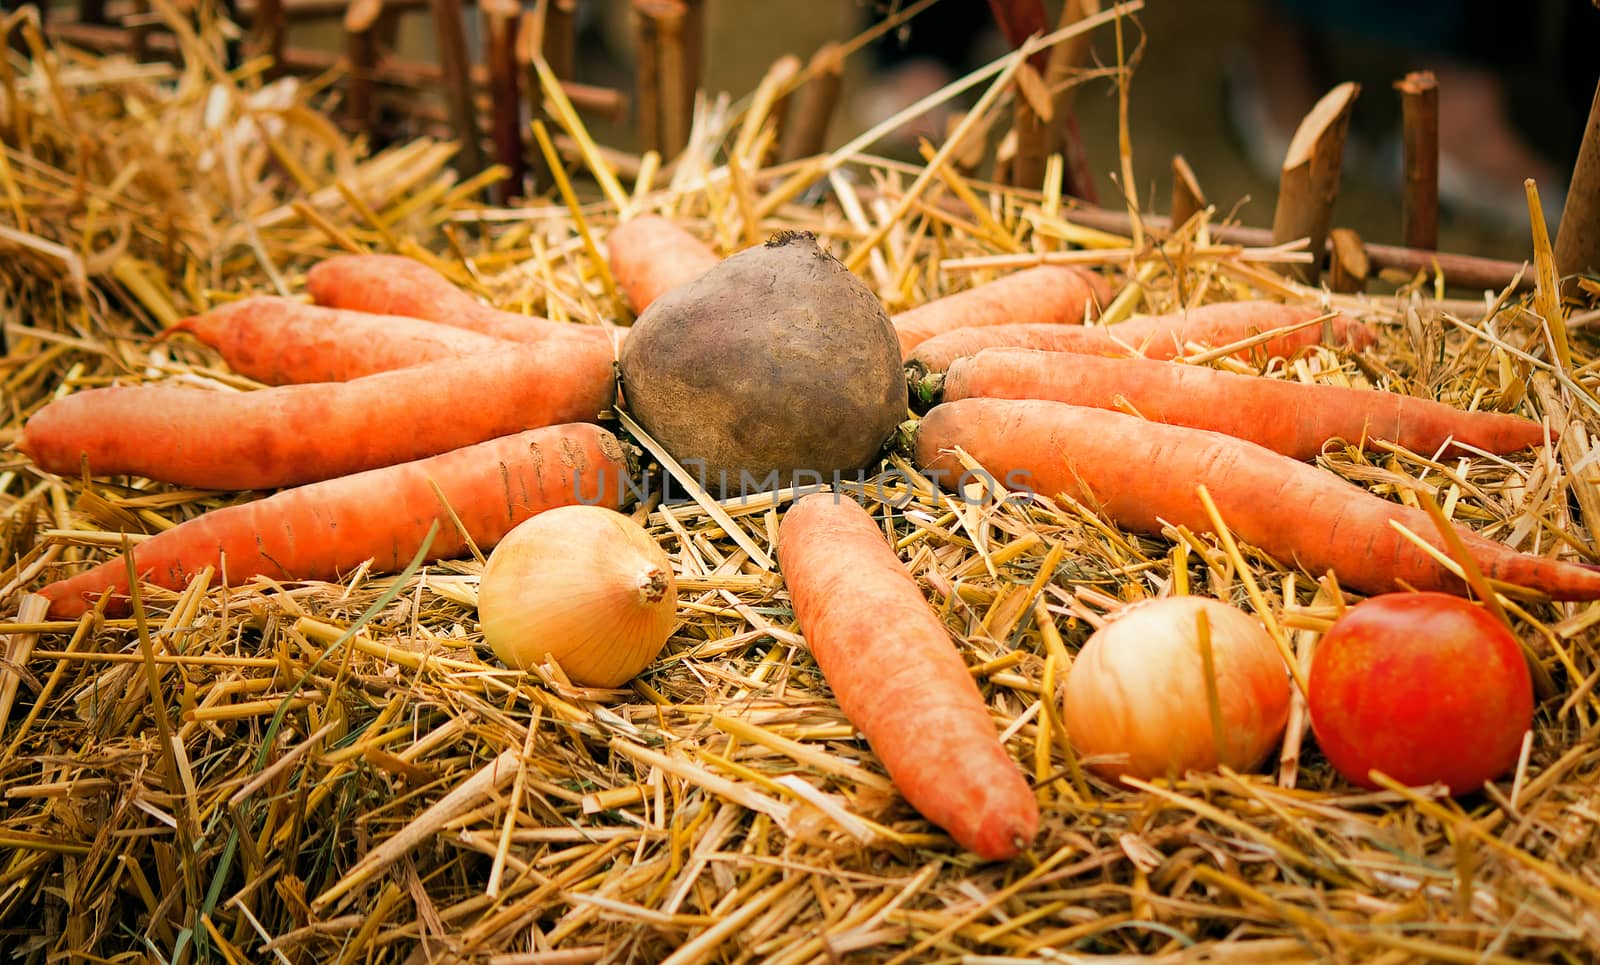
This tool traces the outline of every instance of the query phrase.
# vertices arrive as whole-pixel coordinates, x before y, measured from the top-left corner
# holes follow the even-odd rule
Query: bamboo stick
[[[1438,231],[1438,96],[1437,81],[1431,71],[1411,72],[1395,85],[1402,95],[1404,178],[1402,202],[1402,242],[1409,247],[1424,249],[1436,248]]]
[[[781,133],[780,164],[822,153],[825,148],[826,136],[838,103],[843,81],[844,54],[840,46],[831,42],[823,45],[814,53],[808,65],[809,80],[802,86],[795,98],[796,102]]]
[[[1572,173],[1555,243],[1555,261],[1557,272],[1564,277],[1600,270],[1600,84],[1597,84],[1577,158]],[[1575,283],[1568,282],[1569,292]]]
[[[1281,243],[1308,237],[1312,252],[1322,252],[1337,195],[1344,143],[1354,100],[1359,92],[1359,85],[1347,81],[1330,90],[1303,119],[1291,141],[1282,166],[1272,232],[1274,243]],[[1291,269],[1301,281],[1315,284],[1321,267],[1315,262]]]

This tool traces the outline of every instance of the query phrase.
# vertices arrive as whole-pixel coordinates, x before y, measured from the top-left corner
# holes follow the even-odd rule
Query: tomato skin
[[[1374,769],[1409,787],[1441,782],[1454,794],[1470,793],[1510,771],[1516,764],[1524,735],[1532,723],[1534,689],[1519,643],[1502,623],[1481,607],[1459,597],[1434,591],[1376,595],[1348,609],[1318,643],[1308,678],[1308,707],[1314,735],[1326,758],[1345,779],[1364,788],[1378,787],[1367,775]]]

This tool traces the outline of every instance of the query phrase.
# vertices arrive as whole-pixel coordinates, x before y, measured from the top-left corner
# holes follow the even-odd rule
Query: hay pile
[[[780,577],[740,544],[770,552],[785,492],[726,506],[723,523],[694,501],[635,508],[680,569],[680,623],[663,657],[626,690],[599,692],[504,671],[480,642],[473,605],[479,564],[466,560],[324,583],[147,590],[136,619],[39,623],[23,593],[136,537],[259,494],[185,491],[132,478],[58,479],[0,452],[0,722],[0,944],[15,960],[284,962],[897,961],[1588,961],[1600,954],[1600,707],[1595,605],[1514,604],[1517,627],[1539,652],[1547,684],[1525,761],[1491,792],[1453,802],[1431,788],[1363,793],[1342,782],[1314,751],[1298,704],[1281,762],[1269,775],[1205,774],[1133,788],[1110,787],[1079,768],[1061,725],[1056,693],[1074,652],[1110,607],[1186,586],[1250,608],[1247,575],[1307,656],[1336,609],[1329,587],[1246,548],[1232,554],[1210,533],[1126,534],[1074,502],[1016,498],[965,507],[939,495],[897,454],[867,496],[892,515],[901,555],[957,638],[1013,753],[1037,786],[1046,819],[1031,854],[1005,865],[980,865],[905,806],[834,703],[796,629]],[[151,340],[179,316],[246,292],[299,293],[314,261],[342,250],[396,251],[423,258],[496,305],[589,323],[615,314],[573,211],[558,201],[487,211],[450,170],[451,145],[421,140],[370,156],[323,119],[324,90],[222,71],[216,43],[194,34],[181,66],[137,65],[44,46],[0,76],[5,443],[49,397],[111,382],[177,380],[228,392],[253,388],[191,342]],[[779,171],[758,164],[772,131],[721,101],[702,111],[689,152],[665,177],[648,164],[623,203],[668,212],[726,252],[782,228],[806,228],[861,271],[893,310],[996,275],[1006,265],[977,259],[1067,250],[1128,284],[1110,316],[1254,295],[1327,301],[1262,264],[1294,255],[1209,245],[1199,221],[1172,238],[1116,237],[1075,226],[1062,200],[961,179],[944,151],[925,169],[870,157],[870,137],[826,160]],[[1383,345],[1359,360],[1321,349],[1267,371],[1278,377],[1366,385],[1545,418],[1564,435],[1550,452],[1439,463],[1426,453],[1329,451],[1324,467],[1391,499],[1433,495],[1457,520],[1524,550],[1594,560],[1600,510],[1588,434],[1600,378],[1579,330],[1561,359],[1545,333],[1562,330],[1545,277],[1533,301],[1440,302],[1419,284],[1396,296],[1332,300],[1383,329]],[[621,205],[602,191],[581,212],[601,243]],[[979,111],[1004,106],[996,84]]]

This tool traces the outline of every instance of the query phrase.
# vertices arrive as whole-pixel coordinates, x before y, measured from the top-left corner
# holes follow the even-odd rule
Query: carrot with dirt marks
[[[1264,301],[1241,301],[1209,305],[1183,312],[1139,317],[1111,325],[1014,324],[956,329],[921,343],[907,358],[909,366],[928,372],[944,371],[954,359],[972,355],[988,347],[1023,348],[1047,351],[1169,359],[1183,355],[1189,342],[1219,348],[1266,332],[1290,326],[1302,326],[1236,353],[1238,357],[1249,359],[1253,353],[1286,357],[1322,341],[1322,322],[1311,323],[1323,314],[1314,309]],[[1373,344],[1377,337],[1368,327],[1341,315],[1328,319],[1333,345],[1360,350]]]
[[[863,733],[907,802],[972,852],[992,861],[1010,858],[1031,844],[1040,818],[1035,796],[1000,740],[985,702],[946,630],[867,511],[846,496],[822,491],[802,498],[785,514],[779,530],[778,557],[797,620],[814,657],[848,720]]]
[[[1314,459],[1333,438],[1368,446],[1381,439],[1427,456],[1442,451],[1459,456],[1466,447],[1502,455],[1542,444],[1546,433],[1541,423],[1503,413],[1461,410],[1441,403],[1391,392],[1230,373],[1208,367],[1142,358],[1120,358],[1018,349],[988,349],[954,361],[943,375],[927,377],[945,402],[974,397],[1045,400],[1127,411],[1152,421],[1222,432],[1300,460]]]
[[[279,580],[335,580],[371,559],[375,572],[399,571],[420,550],[432,523],[440,526],[428,548],[430,559],[448,559],[467,552],[462,530],[483,550],[497,543],[513,526],[546,509],[582,502],[617,508],[627,491],[628,461],[623,447],[609,431],[591,424],[574,424],[532,429],[424,459],[318,482],[250,502],[214,510],[144,540],[131,549],[134,567],[141,581],[177,592],[208,565],[237,586],[260,574]],[[50,602],[51,618],[76,618],[106,593],[112,593],[111,610],[125,610],[129,588],[127,561],[121,556],[39,590]]]
[[[698,238],[668,218],[658,215],[646,214],[633,217],[613,228],[607,239],[608,261],[612,274],[634,314],[639,315],[662,293],[704,273],[721,261],[712,249]]]
[[[556,337],[609,342],[612,332],[599,326],[572,324],[500,310],[483,304],[426,264],[408,257],[382,254],[341,254],[314,264],[307,276],[307,287],[317,305],[388,315],[407,316],[474,331],[504,340],[540,343]]]
[[[1064,493],[1131,531],[1158,535],[1167,524],[1208,532],[1213,526],[1196,489],[1203,483],[1235,536],[1315,576],[1333,569],[1342,584],[1371,594],[1406,588],[1466,593],[1466,584],[1395,528],[1398,523],[1438,549],[1446,549],[1427,512],[1380,498],[1319,468],[1221,433],[1149,422],[1116,412],[1049,401],[973,398],[936,405],[919,424],[915,446],[916,461],[948,489],[964,470],[953,452],[958,446],[1004,487],[1053,498]],[[1563,600],[1600,600],[1600,567],[1525,554],[1457,527],[1468,551],[1487,577]]]
[[[539,426],[594,420],[614,402],[614,379],[611,347],[598,343],[558,339],[539,346],[510,345],[505,352],[438,361],[340,382],[293,385],[237,392],[158,384],[89,389],[52,400],[26,421],[18,448],[45,471],[78,476],[84,463],[94,476],[130,474],[193,487],[240,490],[292,486],[421,458]]]
[[[1101,275],[1071,266],[1045,265],[1027,269],[928,302],[891,316],[902,346],[902,356],[907,356],[922,342],[953,330],[1013,324],[1037,324],[1056,325],[1080,323],[1096,316],[1110,298],[1110,285]]]
[[[518,343],[407,316],[385,315],[313,305],[278,296],[251,296],[184,319],[162,334],[164,338],[183,331],[217,351],[233,371],[269,385],[340,381],[444,359],[503,350]]]

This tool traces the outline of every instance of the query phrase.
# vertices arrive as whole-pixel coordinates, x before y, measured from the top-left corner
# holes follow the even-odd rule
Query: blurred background
[[[1215,0],[1205,3],[1150,0],[1123,35],[1135,62],[1128,106],[1137,193],[1145,210],[1166,211],[1171,189],[1170,158],[1183,153],[1217,212],[1246,224],[1271,225],[1278,169],[1295,125],[1321,94],[1346,79],[1363,85],[1352,118],[1335,224],[1356,229],[1369,242],[1400,243],[1400,98],[1392,85],[1410,70],[1434,69],[1439,79],[1441,166],[1440,250],[1518,259],[1532,253],[1523,178],[1536,179],[1552,236],[1600,70],[1600,9],[1585,0],[1543,0],[1521,5],[1453,0],[1342,0]],[[1007,50],[985,1],[943,0],[848,63],[843,104],[832,129],[831,143],[839,143],[902,106]],[[706,87],[740,94],[753,89],[772,60],[787,52],[806,58],[822,41],[846,39],[902,4],[831,0],[804,4],[708,0]],[[1117,91],[1108,76],[1085,78],[1076,100],[1079,124],[1101,203],[1118,203]],[[619,82],[627,70],[630,36],[625,3],[612,3],[587,34],[585,70],[598,82]],[[1114,67],[1117,55],[1113,30],[1104,27],[1094,34],[1093,61]],[[915,135],[944,130],[935,122],[879,147],[885,153],[914,158]],[[1053,24],[1061,3],[1045,3]]]
[[[1492,0],[1219,0],[1149,0],[1124,31],[1126,53],[1135,63],[1128,102],[1136,193],[1145,211],[1165,212],[1171,194],[1171,157],[1183,154],[1219,215],[1258,227],[1271,225],[1278,167],[1295,126],[1319,96],[1341,81],[1359,82],[1334,225],[1353,228],[1368,242],[1400,243],[1400,97],[1392,85],[1411,70],[1433,69],[1439,80],[1440,250],[1521,260],[1532,253],[1523,178],[1535,178],[1552,235],[1600,69],[1600,0],[1537,0],[1516,6]],[[941,0],[846,62],[844,88],[827,143],[834,147],[914,100],[1006,52],[987,0]],[[907,0],[697,0],[705,15],[703,88],[739,97],[752,91],[775,59],[788,53],[805,61],[826,42],[842,42],[907,7]],[[1081,72],[1074,107],[1100,203],[1120,208],[1117,88],[1104,68],[1117,62],[1115,33],[1105,27],[1094,32],[1089,66]],[[578,44],[573,80],[633,93],[638,0],[576,0]],[[425,4],[411,3],[394,38],[396,55],[436,62],[434,28]],[[315,23],[291,22],[288,44],[341,52],[346,42],[336,16]],[[948,119],[941,114],[875,146],[877,152],[914,160],[918,135],[940,143]],[[600,143],[629,150],[639,146],[638,117],[587,120]],[[482,63],[479,4],[467,3],[468,38]],[[326,0],[270,0],[289,9],[317,3],[339,14],[346,6]],[[1048,23],[1055,24],[1064,0],[1045,0]],[[499,0],[512,8],[532,9],[534,0]],[[981,84],[956,109],[975,100]]]

